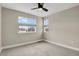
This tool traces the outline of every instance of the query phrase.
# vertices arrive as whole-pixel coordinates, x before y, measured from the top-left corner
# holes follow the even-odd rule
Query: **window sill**
[[[35,32],[18,32],[18,34],[22,34],[33,33],[37,33]]]

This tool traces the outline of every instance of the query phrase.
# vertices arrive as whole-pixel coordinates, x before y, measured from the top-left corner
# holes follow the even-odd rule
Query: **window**
[[[31,18],[19,17],[18,18],[19,28],[18,26],[19,30],[19,33],[27,33],[36,32],[36,20]]]
[[[44,19],[44,32],[48,32],[48,19]]]

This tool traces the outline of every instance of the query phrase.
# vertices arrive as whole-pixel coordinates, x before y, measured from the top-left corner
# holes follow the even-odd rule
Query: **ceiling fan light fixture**
[[[37,9],[41,11],[43,9],[41,8]]]

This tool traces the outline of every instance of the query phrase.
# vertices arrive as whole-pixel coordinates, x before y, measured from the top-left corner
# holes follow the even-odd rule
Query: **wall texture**
[[[9,9],[5,8],[2,8],[2,46],[14,45],[15,44],[23,43],[27,42],[25,43],[30,42],[37,40],[40,40],[41,36],[41,30],[40,30],[42,27],[41,28],[42,24],[41,26],[42,22],[42,19],[39,17],[32,15],[21,12]],[[28,33],[22,34],[18,34],[18,25],[17,20],[19,16],[28,17],[35,19],[36,19],[37,23],[37,32],[35,33]]]
[[[1,5],[0,7],[0,53],[1,51]]]
[[[77,48],[79,49],[79,6],[77,6],[72,8],[71,8],[57,13],[49,16],[47,17],[49,21],[49,26],[48,24],[49,30],[49,32],[47,33],[45,33],[45,38],[49,41],[54,42],[65,45]]]

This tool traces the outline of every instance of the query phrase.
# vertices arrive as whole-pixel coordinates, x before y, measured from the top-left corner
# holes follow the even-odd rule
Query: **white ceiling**
[[[44,7],[48,9],[48,12],[36,10],[31,10],[31,8],[37,7],[37,4],[35,3],[2,3],[1,5],[4,7],[9,8],[15,10],[21,11],[27,13],[38,16],[43,17],[50,15],[63,10],[73,7],[79,5],[78,3],[46,3],[45,2]]]

